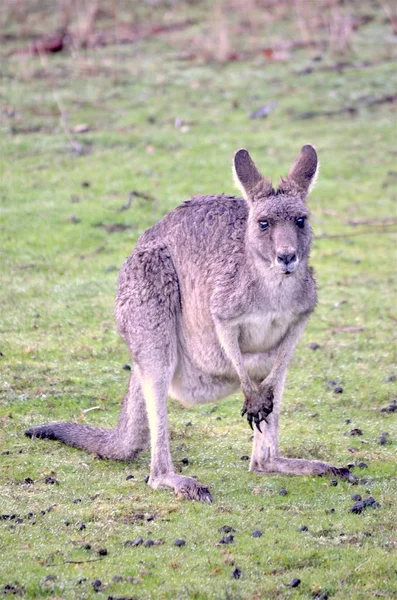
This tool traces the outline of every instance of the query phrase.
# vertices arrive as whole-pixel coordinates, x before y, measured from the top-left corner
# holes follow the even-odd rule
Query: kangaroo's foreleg
[[[291,326],[278,346],[273,350],[274,358],[272,367],[266,378],[261,382],[258,389],[245,396],[245,402],[243,408],[242,414],[247,413],[248,421],[252,427],[252,422],[254,421],[258,429],[261,429],[260,423],[267,420],[267,416],[274,410],[275,394],[277,388],[280,397],[278,401],[280,405],[286,372],[297,343],[305,327],[310,314],[301,317],[299,321]]]
[[[239,338],[239,329],[238,325],[231,325],[227,320],[223,320],[214,317],[215,329],[220,343],[227,357],[231,361],[240,381],[242,390],[246,397],[257,390],[257,387],[255,383],[249,376],[247,366],[244,361],[239,345],[238,336]]]
[[[347,468],[338,468],[321,461],[313,460],[285,458],[279,455],[279,423],[281,404],[286,373],[286,364],[282,362],[280,357],[260,387],[268,385],[272,395],[273,409],[264,422],[260,423],[260,429],[255,427],[253,446],[249,470],[263,474],[280,473],[295,475],[324,475],[328,474],[354,481],[354,477]],[[289,340],[291,347],[283,349],[283,356],[287,361],[300,334],[299,330],[295,335],[295,339]]]
[[[261,429],[261,422],[265,421],[273,410],[274,392],[277,387],[282,395],[283,384],[287,368],[298,340],[307,322],[309,314],[301,317],[296,323],[291,325],[281,342],[269,352],[270,366],[267,377],[258,385],[248,374],[249,363],[244,358],[241,352],[238,339],[239,329],[237,325],[232,325],[226,321],[215,319],[215,327],[221,344],[225,353],[232,363],[238,375],[245,398],[245,402],[242,411],[243,417],[246,413],[251,428],[253,421],[259,430]]]
[[[245,397],[245,403],[242,412],[243,417],[246,413],[251,429],[253,421],[259,429],[261,421],[265,420],[273,409],[273,394],[271,389],[264,388],[261,390],[257,383],[250,377],[248,372],[249,366],[249,359],[244,360],[239,344],[239,329],[238,325],[232,325],[227,321],[214,318],[215,326],[219,341],[226,355],[233,365],[240,381],[242,390]],[[270,373],[274,372],[274,367],[270,366]],[[274,360],[270,363],[274,365]],[[274,356],[278,357],[278,353]]]

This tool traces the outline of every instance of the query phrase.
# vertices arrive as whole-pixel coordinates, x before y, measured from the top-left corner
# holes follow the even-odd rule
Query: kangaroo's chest
[[[248,315],[244,319],[239,325],[239,342],[240,348],[243,353],[256,353],[269,351],[278,345],[278,343],[282,340],[291,324],[295,321],[296,317],[292,312],[276,312],[278,311],[262,312],[258,311]]]

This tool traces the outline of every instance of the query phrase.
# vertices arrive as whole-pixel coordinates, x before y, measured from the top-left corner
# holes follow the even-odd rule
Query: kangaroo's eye
[[[303,230],[306,218],[306,217],[300,217],[296,219],[296,224],[301,230],[302,228]]]
[[[266,220],[259,220],[258,223],[260,230],[262,231],[266,230],[269,226],[269,222]]]

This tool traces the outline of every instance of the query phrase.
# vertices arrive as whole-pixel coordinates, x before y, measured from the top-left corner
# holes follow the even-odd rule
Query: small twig
[[[341,73],[348,69],[352,69],[361,70],[370,68],[377,65],[387,63],[392,60],[384,56],[383,58],[371,61],[368,60],[364,61],[358,61],[354,62],[348,61],[342,61],[329,65],[318,66],[315,68],[312,66],[307,67],[297,72],[298,75],[310,75],[314,73],[323,72],[333,72]]]
[[[335,217],[340,219],[343,220],[343,216],[338,212],[331,209],[325,209],[324,208],[323,213],[329,216]]]
[[[127,203],[123,204],[118,210],[118,212],[121,212],[129,209],[131,206],[133,202],[134,198],[141,198],[151,202],[156,202],[156,200],[154,197],[144,193],[133,190],[129,193],[129,197]]]
[[[389,94],[379,97],[377,97],[365,96],[358,99],[358,102],[362,102],[361,103],[366,105],[371,106],[379,104],[389,103],[393,104],[396,103],[397,99],[397,94]]]
[[[57,563],[46,564],[45,566],[48,567],[52,567],[67,564],[82,564],[100,561],[104,559],[101,558],[96,558],[98,559],[94,559],[82,561],[76,561],[70,560],[64,561]]]
[[[397,223],[397,217],[388,217],[386,218],[376,218],[370,219],[372,218],[352,219],[347,221],[348,224],[354,226],[366,224],[366,225],[381,226],[388,226],[393,225]]]
[[[86,409],[82,409],[82,413],[85,414],[91,411],[96,410],[101,410],[103,409],[99,406],[93,406],[95,407],[91,407]]]
[[[396,102],[397,98],[397,94],[390,94],[376,98],[366,96],[358,99],[357,102],[357,106],[348,106],[333,110],[323,111],[307,111],[303,113],[296,114],[292,119],[299,120],[310,119],[318,117],[330,117],[345,114],[349,114],[354,115],[358,113],[359,105],[372,106],[388,103],[392,104]]]
[[[346,333],[358,333],[364,331],[365,327],[355,326],[339,326],[341,327],[336,327],[331,329],[331,333],[333,334],[345,332]]]
[[[314,118],[319,117],[330,117],[337,116],[343,114],[348,114],[353,115],[357,113],[357,108],[351,106],[343,107],[339,109],[334,110],[322,111],[307,111],[303,113],[299,113],[293,116],[293,120],[305,120]]]
[[[372,560],[372,558],[369,558],[369,559],[360,564],[356,567],[355,567],[354,571],[356,571]]]
[[[354,226],[365,225],[371,225],[377,227],[386,227],[397,224],[397,217],[373,218],[365,218],[349,219],[345,220],[343,216],[338,212],[331,209],[324,209],[322,212],[327,215],[337,218],[342,221],[348,225]]]

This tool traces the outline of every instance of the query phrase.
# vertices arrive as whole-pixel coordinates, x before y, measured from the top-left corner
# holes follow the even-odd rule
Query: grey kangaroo
[[[330,474],[348,479],[354,478],[347,468],[338,468],[319,461],[287,458],[279,456],[278,441],[280,406],[287,367],[299,338],[317,302],[316,287],[308,261],[312,236],[306,200],[318,172],[318,160],[314,147],[305,145],[286,178],[282,178],[277,190],[261,175],[247,151],[241,148],[234,156],[234,176],[244,198],[222,195],[194,197],[184,202],[143,234],[121,270],[115,308],[118,330],[130,349],[134,365],[122,410],[116,428],[112,430],[62,422],[33,427],[26,432],[26,436],[54,439],[110,459],[133,460],[139,452],[151,445],[151,466],[149,484],[152,488],[168,488],[189,499],[212,502],[209,489],[194,479],[175,473],[170,452],[167,416],[167,396],[171,397],[186,405],[214,401],[229,395],[241,387],[245,398],[242,413],[255,428],[250,470],[262,474],[275,473],[313,475]]]

